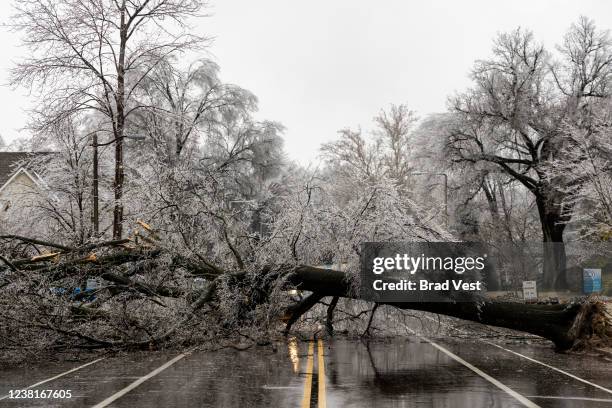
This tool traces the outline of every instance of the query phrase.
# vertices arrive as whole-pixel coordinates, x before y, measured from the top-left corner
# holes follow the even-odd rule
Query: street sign
[[[537,294],[536,281],[523,281],[523,297],[526,302],[533,302],[537,301]]]
[[[596,293],[601,292],[602,288],[602,278],[601,269],[584,268],[583,271],[583,291],[585,294]]]

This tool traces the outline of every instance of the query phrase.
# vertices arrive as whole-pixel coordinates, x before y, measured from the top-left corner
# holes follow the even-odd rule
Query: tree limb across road
[[[493,326],[504,327],[537,335],[551,340],[559,350],[583,347],[590,341],[610,345],[612,337],[612,328],[603,303],[587,299],[581,302],[567,304],[545,305],[487,300],[483,302],[430,302],[386,303],[389,305],[401,309],[417,310],[440,314]],[[348,276],[343,272],[306,266],[297,267],[291,282],[301,289],[312,291],[314,297],[335,296],[354,298]]]
[[[152,334],[147,338],[117,340],[111,333],[103,330],[92,330],[86,325],[83,330],[62,326],[63,321],[52,323],[48,321],[27,323],[30,329],[44,327],[46,331],[56,328],[59,335],[72,337],[82,343],[86,339],[97,339],[89,347],[144,347],[161,342],[172,342],[172,336],[183,328],[198,321],[204,307],[208,306],[208,311],[226,307],[227,296],[239,296],[246,300],[239,307],[245,308],[237,325],[249,325],[248,315],[264,304],[276,302],[274,292],[294,290],[310,293],[300,299],[294,299],[283,306],[276,322],[285,321],[285,336],[298,321],[325,297],[332,297],[334,308],[338,298],[360,300],[352,281],[352,273],[303,265],[266,266],[258,269],[253,265],[250,271],[225,271],[210,267],[208,262],[195,261],[167,253],[162,249],[119,247],[115,241],[90,247],[105,253],[98,256],[93,253],[83,257],[83,248],[65,249],[51,257],[39,256],[13,261],[3,256],[5,276],[11,284],[0,286],[7,299],[13,294],[11,287],[36,284],[43,288],[65,286],[70,282],[81,283],[73,277],[98,277],[114,284],[95,292],[97,300],[88,306],[75,307],[74,301],[82,301],[85,297],[62,298],[48,303],[53,308],[64,304],[77,320],[70,325],[81,324],[88,319],[94,321],[107,320],[110,325],[117,325],[112,309],[105,311],[105,306],[122,293],[135,294],[167,309],[166,301],[160,302],[161,298],[175,299],[170,307],[177,317],[158,334]],[[484,299],[467,302],[428,302],[374,303],[375,307],[383,305],[402,310],[417,310],[440,314],[488,325],[502,327],[529,333],[551,340],[559,351],[612,344],[612,326],[603,303],[587,298],[572,303],[551,305],[528,304]],[[172,283],[171,279],[141,281],[133,278],[129,271],[139,263],[151,261],[168,254],[171,262],[164,267],[170,270],[179,268],[193,278],[180,284]],[[14,240],[33,243],[59,249],[61,245],[23,237],[10,237]],[[195,288],[184,283],[203,276],[207,278],[205,287]],[[34,306],[27,303],[29,294],[22,294],[15,298],[17,309],[22,302],[25,308]],[[328,333],[333,333],[333,308],[326,309]],[[153,310],[149,318],[137,324],[150,325],[161,312]],[[49,300],[35,304],[36,313],[49,314],[51,309],[40,308]],[[127,311],[122,319],[137,320],[137,311]],[[49,288],[32,298],[46,298]],[[13,322],[26,322],[27,319],[13,317]],[[229,285],[238,291],[228,294]],[[154,333],[157,327],[150,327],[147,332]],[[162,277],[162,270],[154,269]]]

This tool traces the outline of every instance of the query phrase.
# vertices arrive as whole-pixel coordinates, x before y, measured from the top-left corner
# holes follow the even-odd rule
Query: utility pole
[[[126,117],[127,115],[125,111],[126,97],[125,93],[126,55],[127,46],[129,35],[129,22],[125,21],[128,13],[126,5],[126,0],[123,0],[117,10],[120,12],[119,37],[119,46],[118,59],[116,64],[117,74],[117,89],[115,94],[116,116],[116,122],[113,127],[113,133],[115,137],[115,174],[113,186],[114,194],[113,229],[113,239],[121,239],[122,235],[124,210],[123,203],[123,192],[125,175],[123,162],[124,158],[123,147]],[[120,4],[116,2],[117,6]]]
[[[145,140],[145,136],[124,135],[119,138],[115,138],[107,142],[102,143],[98,143],[97,132],[93,132],[93,141],[92,145],[94,150],[93,165],[93,214],[92,218],[95,233],[99,234],[99,201],[98,186],[99,182],[98,169],[98,147],[106,146],[115,143],[115,158],[117,159],[115,165],[115,180],[114,184],[115,204],[113,222],[113,237],[116,239],[121,237],[122,231],[123,207],[120,202],[122,197],[122,187],[124,178],[123,163],[123,139],[141,140]]]
[[[98,143],[97,132],[93,132],[93,136],[93,189],[92,193],[93,199],[93,214],[92,218],[94,234],[97,238],[99,234],[99,192],[98,187],[99,183],[98,162]]]

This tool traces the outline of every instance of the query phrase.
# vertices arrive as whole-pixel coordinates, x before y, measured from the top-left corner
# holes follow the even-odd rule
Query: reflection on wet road
[[[383,407],[504,407],[524,405],[507,393],[493,385],[425,341],[418,338],[412,338],[408,341],[374,342],[367,344],[335,342],[327,359],[328,391],[328,406],[361,407],[368,401],[368,406]],[[525,359],[513,358],[511,354],[492,346],[475,341],[446,341],[439,338],[437,342],[511,389],[542,407],[595,407],[604,404],[612,406],[612,395]],[[542,358],[579,373],[586,378],[609,388],[612,383],[609,364],[593,357],[583,356],[554,355],[550,350],[538,347],[513,348],[517,351]],[[578,366],[577,371],[566,366]]]
[[[417,336],[389,341],[332,340],[303,342],[291,339],[275,352],[269,348],[255,348],[245,351],[226,349],[215,352],[194,352],[177,359],[177,354],[158,353],[110,357],[81,368],[84,362],[1,371],[0,398],[12,390],[26,387],[65,373],[33,389],[72,390],[72,399],[0,399],[0,406],[17,407],[92,407],[106,400],[111,407],[317,407],[509,407],[530,405],[545,407],[589,407],[612,406],[612,380],[610,363],[595,356],[562,355],[554,353],[549,346],[501,344],[503,348],[477,340],[463,340],[448,338],[431,339],[438,347]]]

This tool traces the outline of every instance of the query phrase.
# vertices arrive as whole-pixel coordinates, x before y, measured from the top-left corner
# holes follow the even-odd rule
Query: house
[[[9,222],[11,217],[10,213],[13,209],[21,207],[28,202],[28,196],[41,186],[40,178],[36,173],[28,164],[37,156],[48,153],[18,152],[0,152],[0,221]]]

